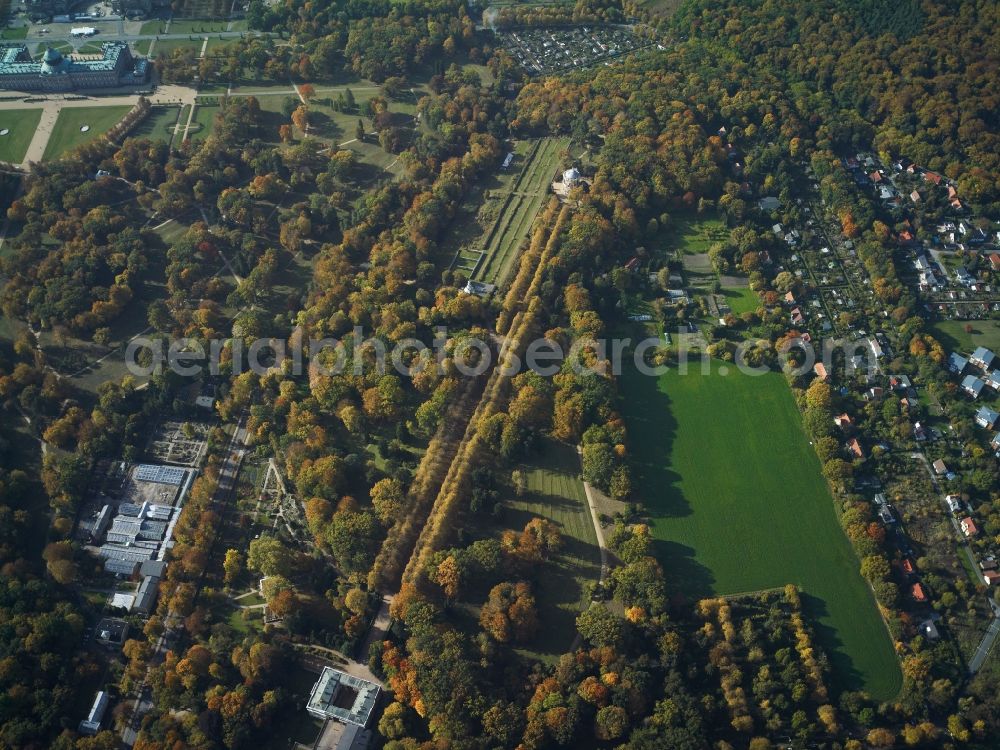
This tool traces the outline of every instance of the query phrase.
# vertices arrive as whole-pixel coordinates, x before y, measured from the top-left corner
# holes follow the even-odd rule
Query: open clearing
[[[56,159],[75,147],[99,137],[115,124],[130,110],[129,106],[66,107],[60,112],[48,141],[42,161]],[[80,130],[85,126],[90,127],[86,132]]]
[[[760,299],[756,293],[748,287],[727,287],[722,289],[722,293],[733,314],[739,315],[745,312],[752,312],[756,310],[761,306]]]
[[[42,108],[27,108],[0,111],[0,130],[9,130],[7,134],[0,137],[0,161],[17,164],[23,161],[25,154],[38,125],[42,112]]]
[[[789,388],[777,372],[753,378],[713,361],[711,374],[703,375],[697,361],[684,376],[675,369],[656,379],[627,368],[621,390],[630,396],[624,409],[630,435],[635,486],[648,512],[669,588],[694,599],[763,589],[794,583],[803,590],[803,606],[815,626],[819,642],[831,659],[837,689],[865,689],[878,700],[895,697],[901,685],[901,674],[890,639],[871,592],[859,573],[859,561],[840,527],[831,496],[821,476],[819,462],[808,443]]]
[[[568,138],[545,138],[530,144],[522,161],[518,150],[515,151],[514,168],[520,171],[508,190],[499,195],[500,207],[496,220],[479,243],[463,248],[454,260],[454,267],[467,273],[472,279],[493,284],[502,284],[508,275],[520,245],[528,235],[535,217],[546,201],[549,186],[560,163],[560,153],[568,147]]]
[[[600,576],[600,553],[584,490],[579,460],[575,447],[546,438],[542,443],[540,453],[518,467],[525,474],[527,490],[521,498],[506,490],[503,496],[504,512],[500,522],[482,523],[482,532],[476,536],[498,538],[508,529],[520,532],[533,517],[549,519],[561,529],[563,548],[556,558],[540,566],[532,581],[539,619],[539,630],[533,641],[517,649],[527,656],[551,663],[569,649],[576,635],[575,618],[590,602],[585,588],[588,583],[596,583]],[[478,632],[479,609],[490,591],[487,586],[464,595],[470,604],[462,605],[460,613],[466,621],[469,632]],[[469,523],[479,523],[478,518],[470,518]]]
[[[562,533],[563,548],[557,559],[549,564],[533,585],[539,614],[540,631],[528,650],[539,658],[554,659],[568,650],[575,633],[575,617],[590,604],[583,587],[590,582],[597,582],[600,576],[600,553],[584,490],[578,456],[574,447],[548,439],[543,444],[543,452],[536,460],[520,467],[527,477],[527,491],[524,497],[506,501],[505,525],[519,531],[534,517],[546,518],[558,525]]]
[[[665,237],[660,247],[669,254],[676,252],[682,255],[707,253],[713,243],[726,240],[729,235],[724,222],[713,213],[700,214],[683,214],[671,215],[666,231],[661,230],[661,236]]]
[[[930,333],[949,351],[957,350],[969,354],[979,346],[983,346],[995,351],[1000,348],[1000,321],[988,320],[979,320],[963,321],[954,320],[937,322],[930,326]],[[966,326],[971,326],[971,332],[966,332]]]

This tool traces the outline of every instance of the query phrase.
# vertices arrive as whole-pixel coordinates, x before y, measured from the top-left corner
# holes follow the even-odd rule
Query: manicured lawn
[[[132,132],[132,137],[146,137],[156,140],[162,140],[169,143],[173,134],[172,129],[178,121],[179,106],[161,106],[153,106],[149,116]]]
[[[61,111],[54,127],[43,156],[43,160],[56,159],[68,151],[101,135],[117,122],[130,110],[130,106],[97,106],[93,107],[67,107]],[[85,132],[80,131],[82,126],[89,126],[89,130]]]
[[[722,292],[733,313],[739,315],[745,312],[752,312],[756,310],[760,307],[760,300],[756,293],[748,287],[740,288],[724,288]]]
[[[859,562],[837,520],[834,504],[804,432],[791,393],[781,375],[772,372],[755,378],[728,367],[728,377],[715,362],[711,374],[702,375],[700,363],[693,362],[684,376],[675,369],[656,379],[627,368],[622,383],[636,491],[648,513],[670,589],[694,599],[757,590],[795,583],[803,590],[804,607],[833,666],[835,686],[840,689],[865,689],[879,700],[891,699],[901,687],[901,674],[890,639],[870,590],[859,574]]]
[[[189,19],[178,20],[176,19],[170,23],[169,33],[173,34],[188,33],[200,33],[221,32],[227,30],[228,21],[218,20],[220,21]]]
[[[192,126],[189,132],[189,138],[194,139],[201,139],[205,137],[210,133],[214,123],[214,116],[219,110],[218,105],[209,105],[197,104],[194,115],[192,119]]]
[[[192,49],[196,57],[199,55],[204,44],[204,39],[199,37],[184,39],[163,39],[157,40],[152,48],[152,56],[160,58],[170,57],[173,51],[179,49]]]
[[[37,45],[35,49],[35,54],[37,58],[44,54],[47,49],[51,48],[55,49],[64,54],[72,53],[74,49],[71,43],[62,41],[56,41],[52,42],[44,42]]]
[[[942,345],[948,352],[956,350],[969,354],[981,345],[995,351],[1000,348],[1000,321],[988,320],[973,320],[971,321],[943,321],[935,323],[930,327],[930,332]],[[966,326],[971,326],[971,332],[966,332]]]
[[[21,40],[26,38],[28,31],[28,26],[18,26],[20,27],[8,28],[4,28],[0,33],[0,39],[7,40]]]
[[[8,133],[0,138],[0,162],[19,163],[24,159],[25,154],[37,127],[42,112],[40,108],[27,109],[0,110],[0,130],[7,129]]]
[[[677,251],[683,254],[698,254],[708,252],[709,247],[716,242],[723,241],[729,236],[724,222],[713,213],[700,214],[692,213],[671,215],[666,231],[660,232],[663,239],[660,245],[669,255]]]
[[[152,19],[144,22],[141,27],[140,34],[145,35],[156,35],[164,33],[166,21],[161,19]]]
[[[559,526],[562,533],[563,549],[556,560],[550,563],[535,579],[534,594],[538,607],[540,630],[535,640],[525,651],[535,657],[552,660],[568,650],[575,636],[575,617],[590,604],[583,587],[589,582],[598,582],[600,575],[600,553],[583,486],[579,458],[573,446],[547,439],[540,456],[520,467],[526,474],[527,492],[523,498],[506,498],[503,526],[519,531],[534,517],[546,518]]]

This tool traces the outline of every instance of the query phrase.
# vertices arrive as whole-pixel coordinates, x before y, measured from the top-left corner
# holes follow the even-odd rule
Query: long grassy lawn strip
[[[657,379],[627,368],[622,385],[634,467],[635,486],[651,516],[658,555],[664,565],[671,590],[695,598],[757,590],[793,583],[802,588],[804,609],[816,627],[818,641],[832,660],[835,688],[867,690],[877,700],[894,698],[901,686],[901,673],[890,638],[876,607],[873,594],[860,575],[858,559],[838,523],[834,504],[804,431],[790,391],[781,375],[774,373],[753,377],[712,363],[711,374],[702,375],[698,362],[684,375],[673,369]]]

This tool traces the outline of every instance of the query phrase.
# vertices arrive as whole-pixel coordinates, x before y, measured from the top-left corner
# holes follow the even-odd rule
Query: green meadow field
[[[805,433],[791,393],[781,375],[748,376],[714,361],[709,375],[701,375],[699,363],[692,363],[686,376],[673,369],[658,379],[627,370],[622,383],[636,490],[647,511],[670,590],[693,599],[764,589],[794,583],[802,589],[804,608],[816,628],[819,643],[831,660],[835,688],[867,691],[878,700],[892,699],[901,687],[901,673],[890,638],[870,590],[860,574],[858,560],[837,519],[834,504]]]

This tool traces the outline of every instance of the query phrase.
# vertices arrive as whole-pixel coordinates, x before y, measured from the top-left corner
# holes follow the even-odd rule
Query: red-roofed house
[[[898,240],[899,244],[904,245],[911,244],[914,240],[914,236],[909,230],[903,230],[898,236]]]
[[[925,181],[930,182],[935,185],[939,185],[942,179],[941,175],[933,172],[925,172],[923,176]]]
[[[927,599],[926,593],[921,583],[917,582],[911,588],[911,595],[914,600],[918,602],[925,602]]]
[[[988,585],[992,585],[1000,581],[1000,571],[994,570],[987,570],[982,573],[984,582]]]
[[[913,563],[909,558],[905,558],[900,565],[905,573],[910,574],[914,573],[915,569]]]
[[[828,378],[828,374],[824,364],[820,362],[815,364],[813,369],[816,376],[822,381],[826,381]]]
[[[834,420],[835,423],[838,427],[843,428],[848,427],[852,425],[852,421],[849,415],[845,413],[835,417]]]
[[[861,459],[865,458],[864,450],[856,438],[853,438],[847,442],[847,447],[850,453],[856,457]]]
[[[970,517],[965,517],[960,522],[960,527],[963,533],[967,537],[973,537],[977,535],[978,531],[973,519]]]
[[[996,253],[992,253],[989,257],[990,262],[991,266],[994,271],[1000,271],[1000,254]]]

